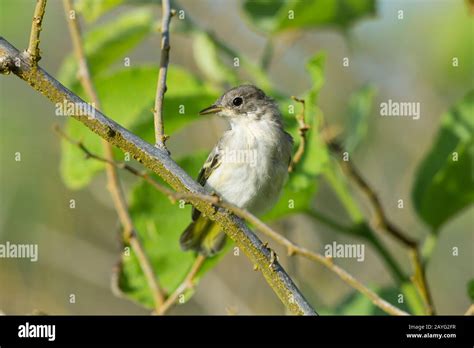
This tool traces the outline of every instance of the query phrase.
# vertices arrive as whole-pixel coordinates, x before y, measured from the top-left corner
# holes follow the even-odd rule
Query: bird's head
[[[242,85],[231,89],[226,92],[211,106],[200,111],[199,115],[215,114],[224,117],[229,118],[232,123],[243,121],[255,121],[263,119],[280,123],[281,117],[276,104],[273,99],[269,97],[260,89],[252,85]]]

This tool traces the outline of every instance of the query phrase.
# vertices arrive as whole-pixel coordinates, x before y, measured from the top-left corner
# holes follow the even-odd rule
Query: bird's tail
[[[183,250],[194,250],[205,256],[212,256],[222,249],[226,241],[226,237],[225,233],[221,231],[220,226],[216,223],[208,219],[201,214],[197,219],[188,226],[182,234],[180,238],[180,245]]]

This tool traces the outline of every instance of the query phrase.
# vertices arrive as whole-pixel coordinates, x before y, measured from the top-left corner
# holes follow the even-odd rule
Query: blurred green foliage
[[[214,82],[219,85],[225,85],[227,84],[234,85],[238,83],[238,79],[236,71],[227,65],[220,59],[219,53],[219,47],[213,39],[207,32],[195,31],[194,36],[193,49],[195,61],[199,69],[210,82]]]
[[[141,65],[132,67],[113,64],[123,60],[127,53],[155,31],[155,14],[140,7],[93,27],[84,37],[86,53],[104,113],[149,142],[154,140],[152,110],[158,71],[157,67]],[[472,184],[473,152],[473,95],[472,91],[446,115],[432,149],[422,162],[413,187],[413,200],[419,216],[435,230],[455,214],[474,201],[474,188]],[[313,84],[302,96],[306,102],[304,113],[306,122],[310,125],[304,155],[292,174],[277,205],[264,218],[269,221],[300,212],[309,212],[318,187],[318,178],[323,172],[354,223],[346,232],[369,240],[398,276],[399,286],[404,288],[402,273],[374,236],[373,232],[362,220],[362,214],[354,202],[346,182],[337,169],[319,132],[323,124],[323,114],[318,105],[318,98],[325,79],[325,54],[318,53],[307,62],[307,69]],[[137,181],[130,193],[130,210],[143,244],[165,290],[170,294],[181,283],[196,258],[196,254],[181,252],[178,242],[179,236],[190,221],[190,208],[172,204],[169,199],[142,181]],[[216,86],[242,84],[232,66],[220,59],[222,52],[232,56],[235,52],[208,32],[201,30],[189,20],[188,29],[194,40],[194,59],[206,80],[202,80],[187,70],[172,64],[169,68],[164,113],[165,131],[169,135],[193,123],[199,110],[211,104],[221,92]],[[282,1],[247,0],[243,4],[243,13],[251,25],[270,36],[289,29],[296,30],[326,26],[345,29],[357,20],[375,14],[375,0],[344,0]],[[375,87],[367,84],[350,96],[347,116],[350,121],[344,143],[347,151],[355,151],[367,136],[375,91]],[[105,167],[97,161],[83,160],[83,153],[76,146],[63,142],[61,172],[67,186],[76,190],[85,186]],[[117,285],[124,295],[147,307],[152,308],[152,298],[144,276],[132,251],[130,256],[123,254]],[[151,3],[155,1],[109,0],[77,0],[77,7],[81,14],[92,23],[108,11],[122,4]],[[295,115],[303,111],[302,106],[287,96],[275,94],[283,113],[288,130],[296,141],[295,150],[300,141]],[[67,123],[67,131],[73,138],[81,140],[93,153],[102,154],[101,140],[78,122],[70,119]],[[379,314],[369,300],[358,293],[350,296],[337,312],[341,314]],[[71,54],[65,61],[59,76],[61,81],[84,98],[77,76],[77,64]],[[255,83],[271,92],[276,90],[260,67],[239,53],[243,68],[251,75]],[[175,159],[191,176],[196,176],[207,154],[197,151]],[[207,260],[198,278],[215,265],[225,252]],[[382,289],[380,294],[399,307],[394,295],[396,288]],[[411,293],[409,309],[412,313],[421,313],[419,300]],[[452,154],[456,151],[459,157],[458,161],[452,161]],[[295,20],[287,17],[290,10],[295,12]],[[116,150],[117,159],[123,160],[123,154]],[[355,227],[364,225],[363,231]],[[407,294],[414,289],[405,288]]]
[[[350,24],[362,17],[375,14],[375,0],[342,0],[338,1],[330,0],[315,0],[311,1],[299,0],[246,0],[244,3],[244,12],[248,20],[249,24],[268,34],[272,34],[284,31],[290,29],[307,29],[315,27],[330,26],[343,29],[347,28]]]
[[[126,57],[126,53],[130,51],[140,43],[144,39],[153,32],[156,25],[153,14],[149,11],[145,9],[136,9],[120,16],[101,25],[98,25],[84,35],[84,48],[91,72],[93,76],[104,72],[110,65],[118,60],[122,60]],[[58,76],[61,82],[67,85],[72,86],[74,82],[78,82],[76,78],[78,71],[78,64],[72,52],[63,64]]]
[[[345,150],[351,153],[355,151],[358,146],[366,137],[368,133],[369,124],[369,120],[376,91],[374,87],[369,85],[363,87],[357,91],[350,97],[348,113],[349,123],[345,140]]]
[[[432,228],[434,232],[439,232],[439,228],[450,218],[474,202],[474,183],[473,179],[474,167],[474,90],[468,93],[465,97],[443,116],[440,129],[431,149],[422,162],[418,170],[413,190],[413,200],[415,208],[420,217]]]
[[[305,211],[309,208],[317,190],[317,176],[321,173],[328,158],[327,149],[318,132],[313,132],[309,131],[306,138],[305,151],[301,160],[296,165],[296,170],[292,172],[280,198],[277,204],[270,212],[266,214],[265,219],[272,220],[280,218],[286,215]],[[324,63],[325,59],[324,55],[318,54],[308,62],[307,68],[311,75],[313,80],[312,89],[307,93],[313,95],[313,105],[315,105],[319,92],[323,85],[324,81]],[[284,117],[288,120],[287,124],[292,125],[286,129],[292,134],[295,141],[295,148],[299,146],[300,138],[298,134],[298,123],[292,122],[298,112],[303,112],[302,106],[290,99],[280,103],[281,108],[284,112]],[[304,115],[305,121],[311,129],[317,129],[320,120],[322,116],[320,112],[315,112],[312,107],[310,102],[305,104]],[[289,109],[291,105],[293,112],[291,113],[287,112]],[[284,104],[289,107],[284,109]]]
[[[102,111],[109,115],[116,121],[126,127],[130,127],[139,121],[140,115],[147,110],[149,115],[152,108],[154,95],[153,90],[156,80],[155,75],[159,69],[155,67],[134,67],[99,76],[95,78],[96,89],[101,102]],[[105,168],[103,163],[96,161],[83,161],[84,155],[80,149],[67,141],[62,141],[62,149],[61,174],[67,186],[73,189],[81,188],[87,185],[97,172]],[[95,153],[103,155],[103,149],[101,139],[86,129],[81,123],[68,121],[66,131],[76,139],[80,139],[89,149]],[[75,83],[73,90],[83,95],[83,91]],[[133,103],[127,102],[133,98]]]
[[[120,5],[124,5],[128,4],[133,5],[138,5],[150,3],[159,3],[159,0],[75,0],[76,8],[84,17],[88,22],[93,22],[103,15],[107,12],[112,10]]]
[[[338,306],[337,311],[332,314],[341,315],[359,315],[363,313],[367,315],[381,315],[386,314],[381,309],[373,305],[370,299],[360,293],[356,292],[357,293],[352,293]],[[375,289],[371,289],[381,297],[396,307],[406,311],[411,312],[411,310],[405,301],[400,303],[398,300],[400,293],[398,289],[393,287],[387,287],[389,288]]]

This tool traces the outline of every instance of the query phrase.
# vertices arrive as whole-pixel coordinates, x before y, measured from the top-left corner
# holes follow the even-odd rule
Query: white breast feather
[[[245,208],[255,214],[260,214],[271,208],[276,202],[287,177],[287,169],[291,151],[291,144],[280,127],[271,121],[261,120],[247,120],[234,125],[232,129],[226,132],[223,137],[221,157],[223,161],[208,178],[206,185],[220,195],[223,199],[240,207]],[[239,153],[244,155],[238,159]]]

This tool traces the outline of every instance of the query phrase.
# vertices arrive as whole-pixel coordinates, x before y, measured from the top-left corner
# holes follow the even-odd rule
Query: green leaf
[[[401,290],[403,294],[403,301],[407,306],[410,310],[408,312],[414,315],[423,315],[426,313],[424,303],[422,298],[419,292],[414,284],[410,281],[404,281],[400,286]]]
[[[96,78],[96,89],[102,105],[102,111],[110,117],[125,127],[129,127],[137,121],[145,109],[149,109],[148,113],[151,121],[153,119],[151,110],[153,105],[154,93],[158,69],[149,67],[136,67],[126,69]],[[87,185],[97,172],[101,171],[104,167],[103,163],[93,160],[84,161],[84,153],[76,146],[66,141],[62,141],[61,173],[64,181],[70,189],[78,189]],[[69,119],[65,131],[74,139],[81,140],[88,149],[96,154],[104,155],[101,139],[81,123],[73,119]],[[80,94],[84,93],[79,89]]]
[[[306,110],[308,115],[314,115],[316,112],[317,101],[319,96],[320,91],[325,81],[324,76],[325,54],[321,53],[318,53],[310,59],[306,65],[308,71],[312,80],[312,85],[306,96]],[[317,118],[315,123],[319,127],[319,118]]]
[[[99,18],[100,16],[121,4],[125,1],[123,0],[76,0],[75,2],[77,11],[81,13],[87,21],[92,22]]]
[[[304,154],[302,167],[306,174],[310,176],[310,180],[307,182],[312,182],[314,178],[322,172],[329,158],[326,145],[321,136],[319,131],[323,117],[323,113],[317,105],[320,91],[324,84],[325,54],[317,54],[309,60],[306,66],[310,74],[312,81],[312,86],[305,96],[305,121],[310,127],[310,134],[308,137],[308,143]]]
[[[147,66],[139,66],[123,69],[97,77],[95,84],[104,113],[117,122],[149,142],[153,143],[154,137],[153,117],[152,110],[154,102],[158,72],[158,68]],[[166,134],[172,134],[194,120],[199,110],[215,101],[217,94],[199,80],[182,68],[170,64],[167,79],[168,90],[164,102],[164,122]],[[105,168],[100,161],[90,160],[85,161],[83,152],[76,146],[63,140],[62,147],[61,174],[66,185],[72,189],[78,189],[86,186],[97,173]],[[74,139],[82,140],[85,146],[96,154],[103,155],[103,151],[100,137],[93,133],[77,120],[68,119],[66,130]],[[79,89],[80,94],[84,93]]]
[[[154,4],[158,4],[161,2],[158,0],[75,0],[76,8],[84,17],[88,22],[94,22],[103,15],[121,5],[127,4],[132,5]]]
[[[219,84],[227,84],[236,85],[238,82],[238,77],[234,70],[224,64],[219,56],[219,48],[213,39],[206,32],[195,32],[193,46],[194,59],[199,69],[205,76],[208,79]]]
[[[271,34],[281,32],[290,29],[305,29],[326,26],[331,26],[342,29],[345,29],[357,20],[366,16],[374,15],[376,11],[374,0],[280,0],[273,1],[266,0],[246,0],[243,5],[244,13],[251,24],[261,31]]]
[[[367,135],[368,130],[369,118],[372,111],[373,101],[376,92],[374,87],[370,86],[364,86],[352,95],[349,102],[348,114],[349,118],[348,132],[347,132],[345,148],[348,152],[353,152],[364,139]]]
[[[375,310],[375,306],[372,304],[371,300],[359,292],[353,292],[338,306],[338,310],[337,315],[372,315]]]
[[[449,219],[474,202],[474,183],[473,179],[474,165],[474,91],[470,91],[463,99],[454,106],[443,117],[441,127],[429,152],[423,160],[417,172],[412,194],[412,199],[418,215],[436,232]]]
[[[155,23],[152,12],[143,9],[139,9],[124,14],[100,26],[96,27],[84,35],[84,48],[91,74],[93,77],[105,71],[110,65],[118,60],[124,59],[126,54],[129,52],[147,37],[154,29]],[[77,79],[78,65],[74,56],[71,53],[65,60],[58,74],[60,81],[67,86],[73,88],[77,88],[78,81]]]
[[[272,32],[276,29],[278,21],[280,11],[284,8],[285,0],[266,1],[262,0],[246,0],[243,5],[244,13],[247,17],[252,25],[254,25],[259,29],[265,32]]]
[[[305,211],[310,207],[313,198],[317,191],[317,179],[328,161],[328,155],[325,143],[322,140],[318,131],[319,120],[322,118],[322,112],[316,105],[319,92],[323,85],[324,81],[324,55],[317,55],[309,61],[307,67],[313,80],[313,84],[310,90],[305,94],[305,122],[311,127],[307,133],[306,138],[305,150],[302,159],[297,163],[294,171],[289,175],[289,179],[276,206],[264,217],[267,220],[272,220],[283,217],[288,214]],[[295,141],[294,152],[295,152],[300,142],[300,138],[298,132],[298,126],[295,120],[295,115],[301,111],[302,106],[298,103],[290,99],[280,102],[280,107],[284,112],[285,122],[291,126],[287,128],[288,132],[292,135]],[[289,114],[290,106],[293,106],[294,113]]]
[[[130,200],[130,212],[145,250],[159,279],[160,284],[169,295],[182,283],[197,257],[195,253],[182,251],[179,244],[180,235],[191,221],[191,205],[180,206],[179,202],[173,205],[168,198],[144,181],[139,181],[131,191]],[[148,308],[153,306],[152,296],[142,271],[133,252],[128,256],[122,254],[122,265],[118,279],[118,287],[124,295]],[[195,178],[205,160],[208,153],[201,153],[178,160],[178,164],[189,174]],[[206,259],[196,278],[196,282],[225,255],[225,250],[214,257]],[[191,296],[192,292],[185,293],[185,299]],[[227,243],[227,251],[231,244]],[[155,176],[156,180],[162,181]]]
[[[199,111],[212,104],[218,98],[219,94],[216,90],[196,77],[185,69],[170,64],[168,71],[167,80],[167,91],[163,102],[164,130],[167,135],[171,135],[185,126],[199,119]],[[153,123],[153,118],[151,112],[153,105],[151,102],[149,107],[145,107],[141,115],[131,128],[131,131],[138,135],[145,140],[153,143],[155,138]],[[157,72],[153,77],[153,86],[151,90],[153,93],[152,100],[153,102],[156,86]]]

